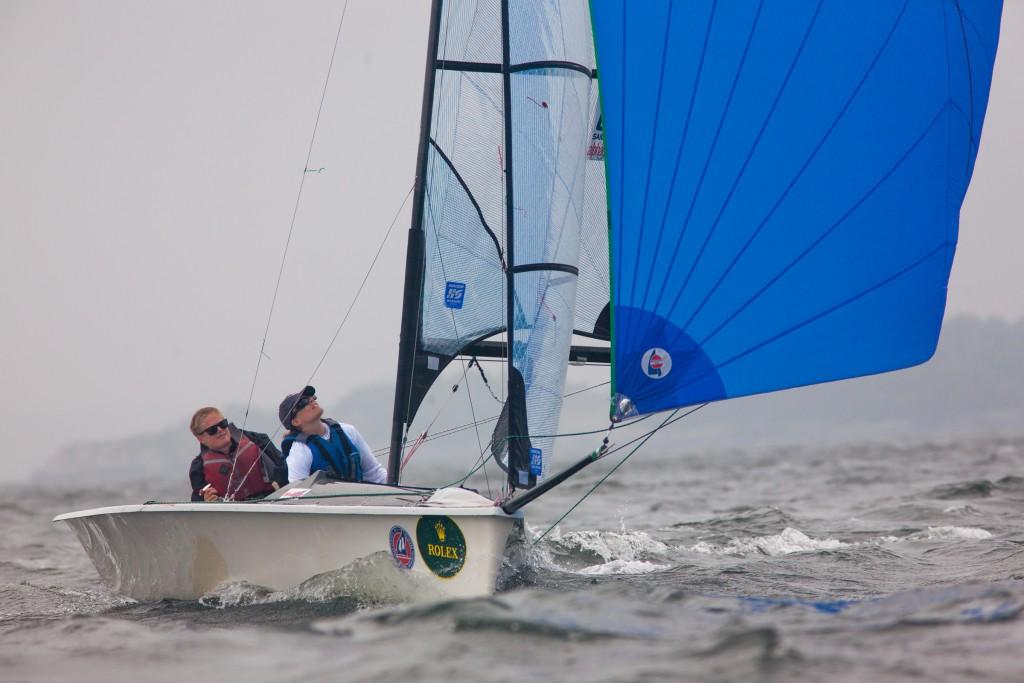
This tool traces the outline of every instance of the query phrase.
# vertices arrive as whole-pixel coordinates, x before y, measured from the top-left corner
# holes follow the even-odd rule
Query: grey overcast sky
[[[0,239],[4,257],[0,275],[0,433],[9,455],[0,478],[20,477],[39,464],[23,451],[42,457],[72,440],[121,436],[181,423],[201,404],[246,403],[344,0],[262,1],[0,0]],[[334,333],[387,227],[412,184],[429,0],[350,0],[313,152],[304,189],[253,405],[266,412],[310,375]],[[1024,317],[1024,231],[1020,230],[1024,103],[1024,0],[1006,0],[994,83],[978,163],[964,209],[947,313]],[[357,307],[316,378],[322,394],[335,399],[357,387],[393,380],[408,210],[406,206]]]

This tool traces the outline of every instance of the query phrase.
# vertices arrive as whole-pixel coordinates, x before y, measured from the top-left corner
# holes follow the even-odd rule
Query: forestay
[[[692,1],[594,1],[592,5],[606,134],[611,220],[612,278],[613,418],[902,368],[928,360],[937,344],[963,200],[973,168],[987,102],[1001,14],[1000,0],[876,0]]]

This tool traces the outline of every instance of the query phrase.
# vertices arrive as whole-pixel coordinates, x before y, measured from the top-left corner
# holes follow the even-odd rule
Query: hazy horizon
[[[186,420],[198,405],[244,405],[248,398],[300,183],[305,182],[252,405],[271,415],[282,396],[307,381],[325,350],[413,180],[429,3],[349,1],[309,167],[322,173],[302,173],[344,0],[286,3],[140,3],[127,0],[61,1],[6,0],[0,7],[0,137],[0,223],[8,261],[0,272],[0,311],[5,327],[0,343],[0,368],[5,384],[0,431],[18,457],[0,473],[0,480],[20,478],[64,444],[151,432]],[[1017,261],[1024,245],[1017,207],[1024,135],[1024,3],[1006,3],[990,101],[974,176],[963,208],[958,248],[950,282],[947,314],[1024,320],[1024,274]],[[313,381],[334,402],[358,389],[393,381],[409,208],[405,206],[358,305]]]

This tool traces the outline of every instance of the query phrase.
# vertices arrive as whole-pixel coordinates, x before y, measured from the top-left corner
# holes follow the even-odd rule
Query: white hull
[[[361,567],[366,585],[357,587],[360,592],[416,597],[471,597],[492,594],[512,524],[520,515],[509,515],[482,498],[464,491],[459,494],[473,506],[434,505],[398,489],[356,484],[331,484],[331,490],[372,491],[377,498],[310,500],[296,499],[262,503],[189,503],[134,505],[94,509],[56,517],[71,526],[105,582],[113,591],[145,602],[165,598],[196,599],[224,584],[243,581],[279,591],[291,589],[312,577],[344,568]],[[412,542],[397,543],[398,552],[392,550],[393,537]],[[380,496],[380,492],[395,492],[395,496]],[[438,525],[444,528],[438,541]]]

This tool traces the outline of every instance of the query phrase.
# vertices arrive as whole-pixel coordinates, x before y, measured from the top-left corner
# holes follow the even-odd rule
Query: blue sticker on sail
[[[542,449],[536,448],[530,448],[529,452],[530,458],[530,474],[536,477],[541,476],[543,466]]]
[[[445,294],[445,306],[454,309],[461,309],[463,306],[466,287],[464,283],[450,281],[446,283]]]

